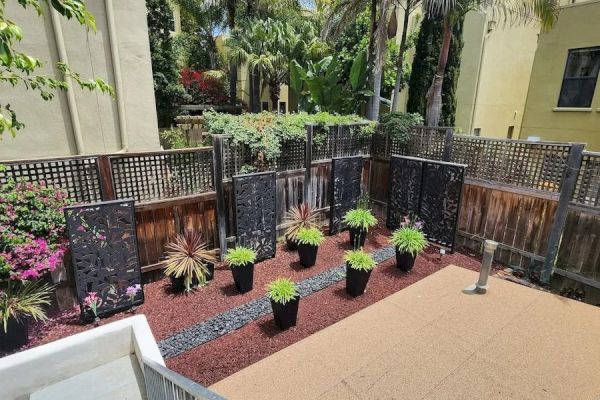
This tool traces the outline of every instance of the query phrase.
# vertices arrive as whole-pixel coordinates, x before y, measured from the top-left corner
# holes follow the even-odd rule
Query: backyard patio
[[[600,328],[600,309],[592,306],[495,278],[490,278],[490,290],[483,296],[463,294],[462,289],[477,280],[477,273],[451,265],[311,336],[211,386],[213,390],[229,399],[272,399],[291,398],[314,399],[542,399],[594,399],[600,392],[600,347],[596,334]]]

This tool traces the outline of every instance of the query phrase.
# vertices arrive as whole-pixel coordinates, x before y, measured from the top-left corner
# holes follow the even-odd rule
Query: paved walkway
[[[265,400],[270,399],[526,399],[600,399],[600,309],[495,278],[491,278],[491,288],[486,296],[462,294],[462,289],[476,280],[477,273],[459,267],[449,266],[403,290],[213,385],[211,389],[229,399]]]

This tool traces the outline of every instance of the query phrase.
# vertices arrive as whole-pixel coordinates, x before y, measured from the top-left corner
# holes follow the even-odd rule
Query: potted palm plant
[[[28,343],[28,323],[30,319],[43,321],[47,319],[46,312],[44,308],[50,304],[50,298],[52,291],[52,287],[46,284],[42,285],[36,282],[24,281],[26,282],[7,282],[0,290],[0,350],[8,352],[15,350]]]
[[[301,266],[310,267],[315,265],[319,246],[324,240],[324,235],[319,229],[312,227],[314,228],[301,228],[296,235],[296,239],[298,243],[298,252]]]
[[[370,210],[365,208],[359,208],[348,211],[344,216],[343,221],[349,228],[349,232],[350,242],[354,249],[360,248],[364,245],[367,235],[369,229],[377,224],[377,220]]]
[[[408,272],[413,268],[415,261],[417,255],[425,249],[427,245],[427,241],[422,231],[416,227],[412,226],[405,226],[394,231],[390,240],[391,244],[395,246],[396,252],[396,261],[397,267],[403,271]]]
[[[289,250],[297,250],[298,246],[296,239],[298,231],[302,228],[317,228],[317,214],[310,204],[306,203],[302,203],[297,207],[293,207],[287,212],[285,222],[288,226],[285,232],[286,245]]]
[[[187,294],[195,287],[199,285],[203,285],[208,281],[212,279],[214,272],[214,264],[217,260],[217,250],[209,250],[200,233],[193,231],[188,231],[177,236],[174,242],[167,245],[167,254],[166,267],[164,273],[171,278],[172,289],[177,292],[185,291]]]
[[[229,250],[225,256],[225,258],[231,269],[236,287],[240,293],[245,293],[253,289],[253,281],[254,263],[258,254],[251,249],[243,246],[239,246]]]
[[[346,252],[344,258],[346,262],[346,292],[353,297],[356,297],[364,294],[369,279],[372,271],[375,268],[376,264],[372,256],[362,250],[354,250]]]
[[[275,323],[280,329],[285,330],[296,325],[300,296],[296,285],[291,279],[285,278],[278,278],[267,285],[267,296],[270,300],[274,316]]]

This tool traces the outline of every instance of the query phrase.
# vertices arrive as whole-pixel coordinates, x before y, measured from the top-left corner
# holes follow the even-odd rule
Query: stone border
[[[158,345],[162,355],[166,359],[174,357],[240,328],[272,312],[269,298],[262,297],[231,309],[187,328],[171,336],[160,341]],[[346,266],[343,264],[306,279],[298,283],[298,289],[301,297],[305,297],[330,286],[344,279]],[[395,251],[393,247],[386,247],[374,251],[372,255],[376,263],[380,263],[394,256]]]

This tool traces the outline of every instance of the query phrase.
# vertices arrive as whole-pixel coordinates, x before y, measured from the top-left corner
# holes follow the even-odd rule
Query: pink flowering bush
[[[39,183],[27,182],[10,182],[0,187],[0,280],[11,280],[26,281],[36,279],[48,272],[53,271],[62,260],[66,249],[65,221],[62,209],[69,204],[66,192],[47,186],[44,181]]]

